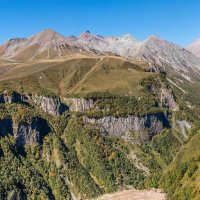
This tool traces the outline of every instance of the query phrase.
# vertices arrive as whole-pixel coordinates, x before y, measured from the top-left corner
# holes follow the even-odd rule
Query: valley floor
[[[127,190],[120,192],[119,192],[112,194],[106,194],[96,200],[166,200],[166,194],[159,190],[137,190],[133,189],[131,190]]]

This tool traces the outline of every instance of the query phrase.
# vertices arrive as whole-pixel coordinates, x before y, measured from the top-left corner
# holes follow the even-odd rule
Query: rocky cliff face
[[[163,113],[157,113],[153,114],[149,114],[143,117],[132,116],[126,117],[128,118],[118,117],[118,118],[110,116],[111,117],[104,117],[99,119],[84,117],[83,118],[84,123],[87,123],[92,124],[96,126],[99,126],[102,133],[107,133],[107,134],[122,138],[132,143],[136,143],[137,144],[146,141],[150,140],[154,135],[158,134],[165,128],[169,128],[170,124],[167,117],[168,116]]]
[[[159,94],[160,92],[160,97],[161,107],[165,107],[168,108],[173,111],[178,111],[179,109],[179,107],[175,100],[175,96],[173,94],[172,90],[168,88],[163,88],[165,87],[161,88]]]
[[[48,97],[35,95],[31,97],[33,98],[32,99],[34,103],[38,106],[45,112],[51,115],[55,116],[59,116],[64,111],[66,110],[64,109],[68,109],[61,103],[60,97],[56,96],[57,97]]]
[[[46,120],[43,119],[38,117],[36,117],[31,120],[32,121],[27,122],[25,121],[17,122],[17,123],[12,120],[13,119],[8,119],[0,120],[0,136],[4,137],[4,136],[8,135],[12,135],[15,137],[17,146],[22,146],[26,144],[28,144],[41,143],[44,136],[50,132],[51,130],[46,121]]]
[[[34,103],[38,106],[45,112],[56,117],[57,116],[58,116],[68,108],[63,104],[62,104],[59,96],[52,97],[48,97],[36,95],[23,95],[18,93],[14,91],[10,93],[9,93],[6,91],[5,91],[1,94],[0,95],[0,103],[26,103],[24,104],[30,103]]]
[[[149,89],[149,91],[155,95],[157,95],[156,96],[160,103],[160,107],[163,108],[167,108],[170,110],[174,111],[178,111],[179,110],[179,106],[176,101],[176,99],[171,88],[164,86],[163,86],[160,88],[156,88],[152,85]],[[68,105],[70,111],[81,112],[94,109],[96,110],[100,110],[99,109],[95,104],[95,100],[93,99],[75,98],[64,98],[65,103]]]
[[[70,111],[80,112],[83,111],[89,110],[95,108],[94,101],[93,99],[89,99],[87,100],[83,98],[64,98],[64,100],[69,107]]]
[[[175,95],[173,93],[172,89],[169,87],[165,85],[167,84],[160,83],[162,84],[159,88],[157,87],[153,84],[148,86],[148,88],[147,88],[150,93],[155,95],[155,96],[159,102],[160,105],[158,105],[162,108],[166,108],[173,111],[178,111],[179,109],[179,105],[177,104]],[[158,79],[157,81],[159,81]]]
[[[29,122],[19,122],[16,126],[15,124],[13,129],[14,131],[14,136],[16,139],[16,143],[19,147],[20,146],[27,144],[41,143],[43,138],[46,134],[50,132],[50,128],[45,120],[37,117],[35,118],[34,118]]]

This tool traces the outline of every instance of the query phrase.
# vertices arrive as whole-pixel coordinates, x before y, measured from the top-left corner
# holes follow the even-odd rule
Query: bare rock
[[[95,108],[94,101],[93,99],[76,98],[64,98],[64,100],[69,107],[70,111],[80,112],[88,110]]]
[[[133,116],[129,116],[125,118],[123,117],[114,117],[110,116],[101,118],[100,119],[90,118],[84,116],[83,119],[84,123],[87,123],[92,124],[96,126],[99,126],[102,133],[107,133],[107,134],[122,138],[132,143],[136,143],[136,144],[150,140],[154,135],[158,134],[165,128],[169,128],[170,124],[167,117],[164,113],[156,113],[154,114],[148,114],[145,116],[141,117]]]
[[[173,94],[172,90],[169,88],[161,88],[160,91],[160,99],[161,105],[162,107],[166,107],[173,111],[178,111],[179,109],[179,107],[177,103],[176,104],[175,96]]]
[[[34,117],[31,121],[27,121],[13,122],[13,120],[11,119],[6,119],[0,120],[0,136],[3,137],[7,135],[12,135],[15,137],[17,146],[22,146],[26,144],[29,144],[42,143],[43,137],[48,134],[51,130],[51,129],[48,124],[47,121],[39,117]]]
[[[52,97],[48,97],[35,95],[31,97],[33,98],[32,99],[34,103],[38,106],[45,112],[51,115],[56,117],[62,114],[62,112],[64,112],[67,108],[62,104],[59,96]]]

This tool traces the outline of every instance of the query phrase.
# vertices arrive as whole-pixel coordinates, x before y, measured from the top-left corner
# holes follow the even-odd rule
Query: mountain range
[[[99,55],[114,55],[123,57],[129,60],[147,61],[152,66],[154,66],[155,70],[160,70],[155,66],[159,66],[165,70],[173,69],[177,73],[190,81],[194,81],[193,79],[198,79],[200,75],[200,59],[198,58],[200,45],[198,40],[185,49],[180,46],[167,41],[156,36],[151,36],[143,41],[139,41],[129,34],[126,34],[119,37],[106,37],[99,35],[91,34],[88,30],[77,37],[73,36],[69,36],[65,37],[58,33],[50,29],[47,29],[29,38],[17,38],[11,39],[0,46],[0,58],[18,61],[36,60],[43,59],[59,59],[73,54],[90,55],[94,56]]]

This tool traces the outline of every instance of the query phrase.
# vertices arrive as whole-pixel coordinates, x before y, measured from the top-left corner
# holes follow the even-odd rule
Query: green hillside
[[[68,94],[85,94],[98,91],[100,92],[104,92],[108,91],[114,94],[122,95],[135,96],[133,95],[139,96],[141,87],[139,83],[142,78],[149,76],[151,73],[143,71],[148,67],[147,63],[139,62],[129,62],[124,59],[115,57],[104,57],[100,58],[73,58],[66,61],[59,60],[59,61],[49,62],[51,61],[45,62],[27,63],[21,64],[17,67],[9,71],[5,74],[1,76],[2,81],[6,79],[7,84],[9,79],[9,87],[12,87],[16,90],[21,90],[34,92],[38,92],[42,90],[47,90],[51,93],[64,96]]]

